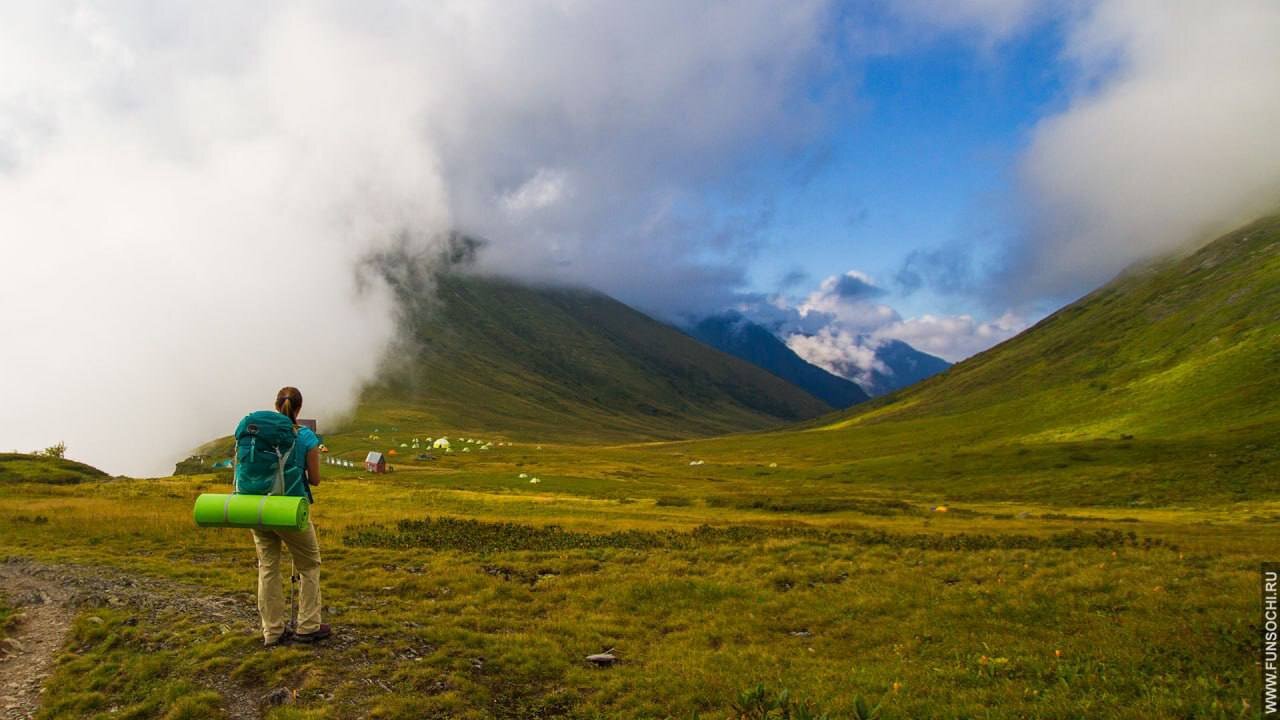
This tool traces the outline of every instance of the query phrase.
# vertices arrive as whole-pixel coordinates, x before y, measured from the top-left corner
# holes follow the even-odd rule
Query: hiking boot
[[[302,633],[294,634],[292,639],[297,642],[307,643],[311,643],[326,639],[332,634],[329,624],[321,624],[316,630],[310,633]]]
[[[274,647],[286,644],[295,637],[292,629],[286,627],[279,637],[273,640],[264,640],[264,647]]]

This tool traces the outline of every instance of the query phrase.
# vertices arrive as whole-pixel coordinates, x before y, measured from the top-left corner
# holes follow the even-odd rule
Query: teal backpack
[[[303,472],[303,468],[295,462],[293,455],[296,432],[294,425],[288,416],[274,411],[255,411],[244,417],[236,428],[235,435],[236,448],[235,452],[236,462],[234,477],[234,493],[249,495],[283,495],[290,481]]]

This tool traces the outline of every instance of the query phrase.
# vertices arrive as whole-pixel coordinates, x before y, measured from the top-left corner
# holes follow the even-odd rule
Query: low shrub
[[[1167,546],[1162,539],[1139,538],[1135,533],[1106,528],[1085,531],[1079,529],[1048,535],[961,533],[897,533],[881,530],[837,531],[803,527],[714,526],[700,525],[689,532],[630,530],[599,534],[567,530],[556,525],[542,526],[442,517],[400,521],[393,526],[367,525],[352,527],[343,538],[346,545],[398,549],[426,548],[481,553],[520,551],[555,551],[604,548],[647,550],[680,550],[712,545],[734,545],[793,539],[833,544],[869,545],[940,551],[974,551],[998,549],[1063,549],[1141,547],[1148,549]]]

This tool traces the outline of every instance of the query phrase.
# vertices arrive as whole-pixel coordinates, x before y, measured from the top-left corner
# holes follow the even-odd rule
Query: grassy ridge
[[[73,484],[106,477],[106,473],[86,464],[66,459],[19,453],[0,453],[0,483],[9,482],[36,482],[60,484]]]
[[[1133,269],[1006,343],[951,368],[947,373],[865,409],[859,408],[833,427],[849,427],[933,417],[963,417],[983,434],[1062,440],[1135,435],[1166,437],[1211,434],[1273,422],[1280,414],[1280,227],[1280,215],[1255,222],[1185,256]]]

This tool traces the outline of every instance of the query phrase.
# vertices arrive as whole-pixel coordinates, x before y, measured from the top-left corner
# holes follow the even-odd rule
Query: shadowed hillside
[[[367,391],[356,423],[396,423],[426,427],[465,428],[560,438],[621,439],[673,438],[760,429],[817,416],[832,410],[825,402],[761,369],[702,344],[680,332],[602,294],[590,290],[528,287],[504,280],[400,269],[388,275],[400,298],[403,310],[401,343],[376,384]]]
[[[688,329],[691,335],[707,344],[767,370],[780,377],[802,388],[836,408],[843,409],[868,399],[868,393],[851,381],[833,374],[804,360],[766,328],[735,313],[706,317]]]
[[[940,358],[920,351],[903,341],[890,339],[875,348],[876,359],[883,364],[887,372],[873,367],[865,384],[871,395],[880,396],[906,387],[945,371],[951,364]]]

